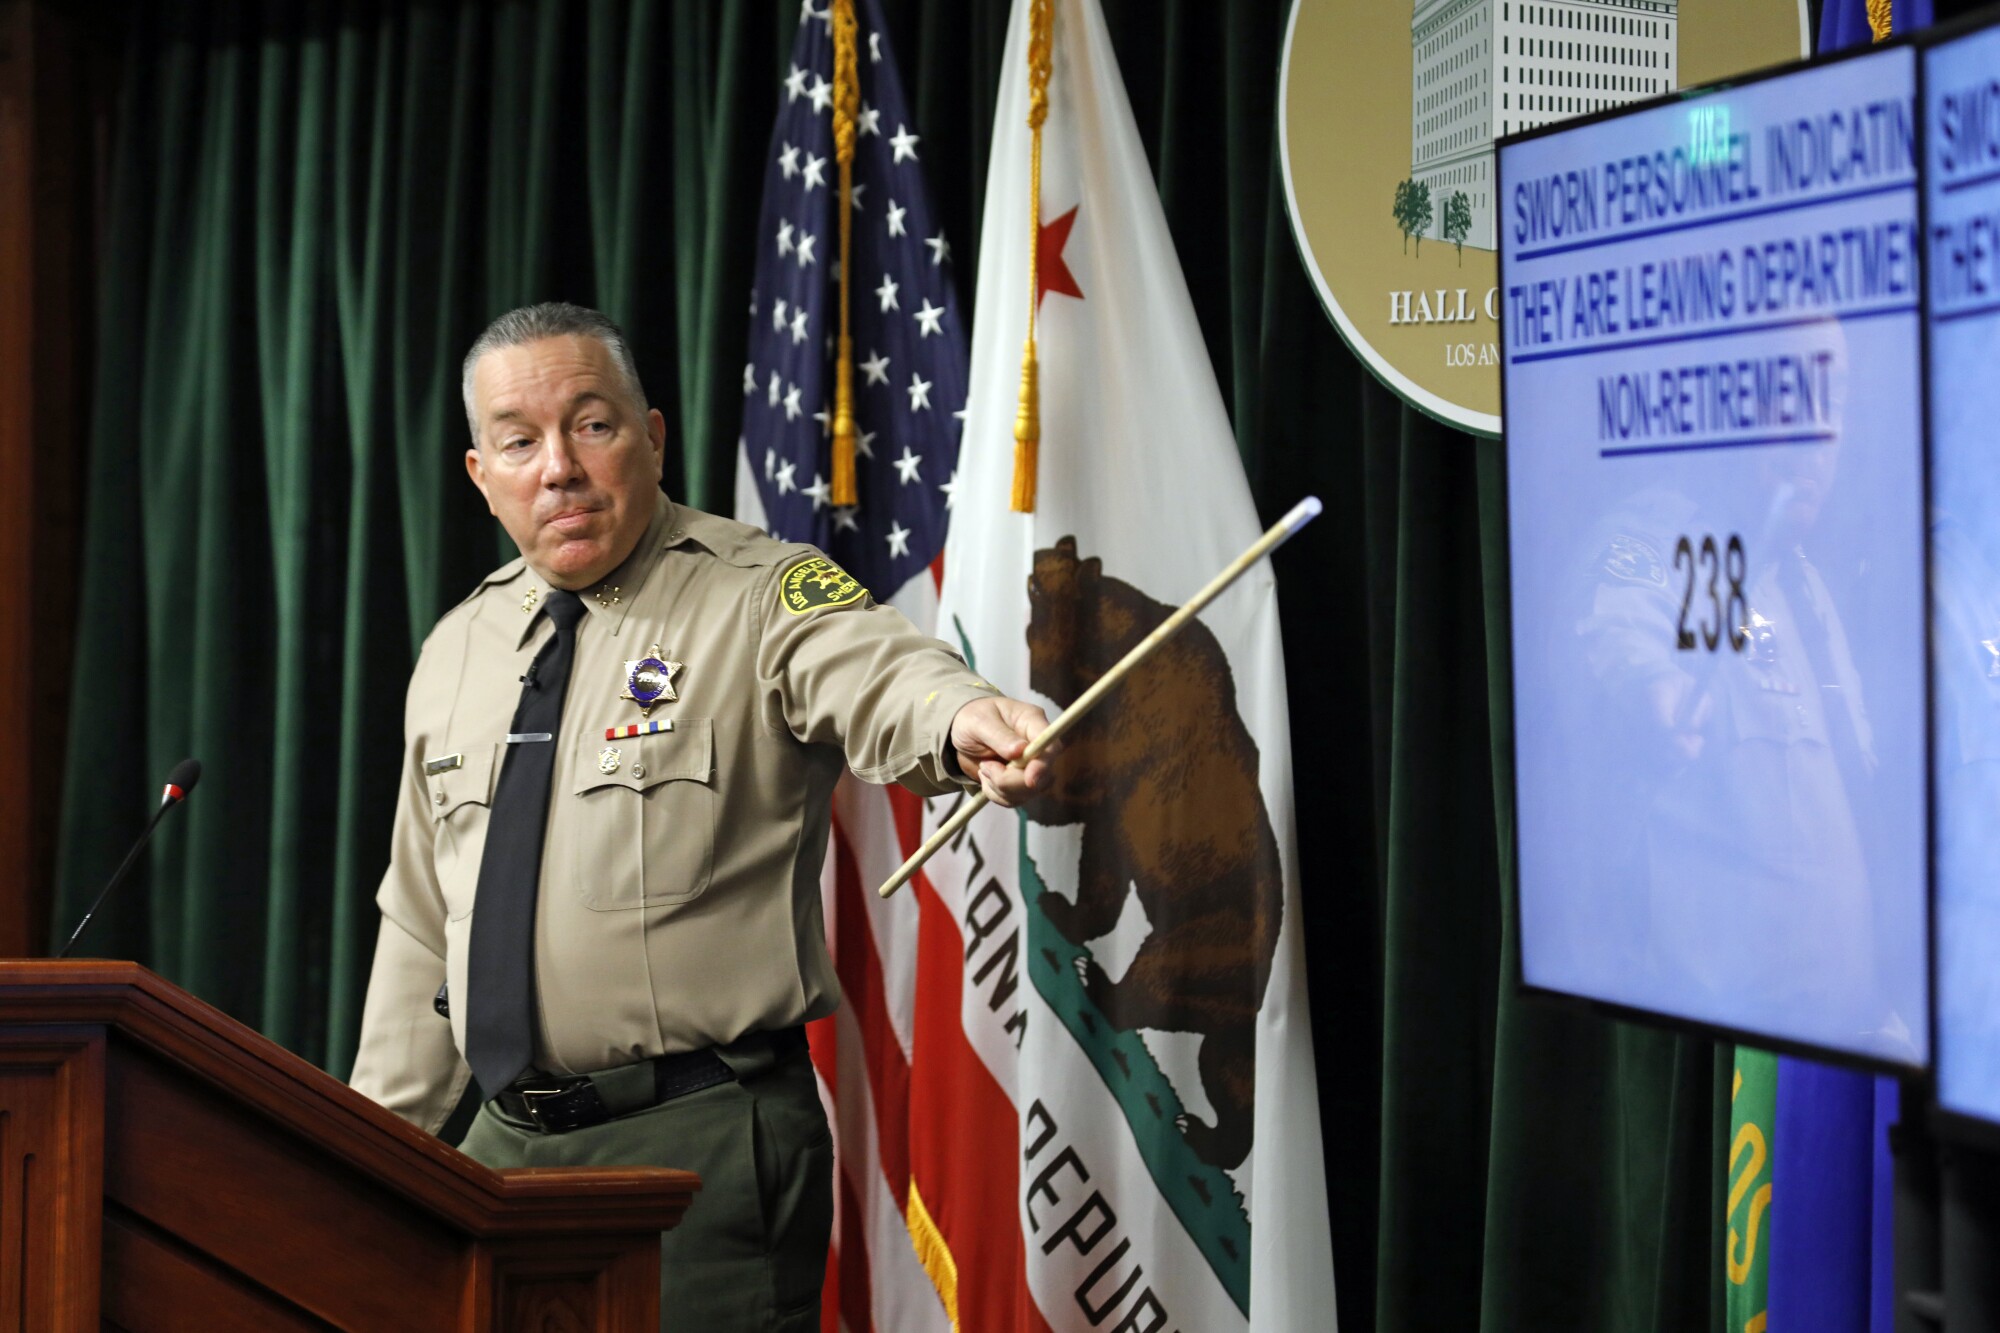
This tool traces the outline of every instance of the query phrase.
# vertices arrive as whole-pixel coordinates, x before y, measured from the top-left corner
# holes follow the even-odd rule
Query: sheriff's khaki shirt
[[[819,889],[831,794],[843,766],[865,779],[938,795],[963,783],[950,761],[948,726],[961,705],[994,692],[944,646],[834,573],[833,582],[803,583],[799,565],[820,553],[661,499],[645,539],[621,568],[581,596],[585,604],[555,757],[536,926],[537,1067],[552,1072],[590,1072],[798,1024],[833,1012],[840,992],[825,945]],[[468,949],[489,806],[526,672],[554,628],[538,608],[549,590],[519,559],[495,572],[428,636],[408,689],[404,764],[389,867],[376,899],[383,914],[352,1085],[408,1120],[434,1131],[449,1113],[471,1077],[462,1059]],[[670,681],[679,698],[643,711],[626,698],[628,664],[655,653],[681,665]],[[434,1012],[433,995],[449,982],[450,1023]],[[607,737],[607,730],[659,722],[650,734]]]

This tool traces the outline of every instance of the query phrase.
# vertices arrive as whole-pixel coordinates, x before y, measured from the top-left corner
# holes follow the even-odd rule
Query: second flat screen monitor
[[[1500,152],[1504,401],[1508,474],[1522,962],[1527,984],[1717,1030],[1892,1067],[1927,1063],[1924,577],[1913,53],[1889,48],[1502,145]]]

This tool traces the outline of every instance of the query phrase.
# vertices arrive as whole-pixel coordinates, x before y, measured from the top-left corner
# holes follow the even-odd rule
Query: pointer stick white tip
[[[1320,515],[1323,509],[1322,503],[1317,496],[1307,496],[1291,509],[1282,521],[1288,535],[1295,535],[1304,525]]]

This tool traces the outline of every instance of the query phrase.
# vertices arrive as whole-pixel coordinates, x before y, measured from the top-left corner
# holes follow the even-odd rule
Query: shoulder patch
[[[800,561],[785,571],[779,582],[779,600],[789,613],[799,615],[818,609],[843,606],[860,600],[867,591],[853,577],[825,557],[815,556]]]

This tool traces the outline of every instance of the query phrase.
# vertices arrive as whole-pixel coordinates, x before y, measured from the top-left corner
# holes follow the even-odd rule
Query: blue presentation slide
[[[1987,29],[1926,51],[1928,261],[1932,449],[1933,765],[1936,808],[1937,1016],[1936,1089],[1940,1105],[1959,1113],[2000,1122],[2000,451],[2000,110],[2000,29]]]
[[[1688,1022],[1895,1066],[1928,1064],[1924,520],[1914,53],[1894,47],[1501,146],[1503,398],[1509,502],[1522,963],[1527,984]]]

